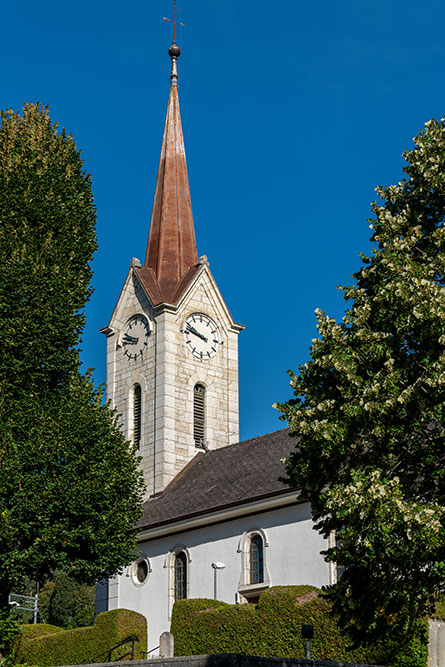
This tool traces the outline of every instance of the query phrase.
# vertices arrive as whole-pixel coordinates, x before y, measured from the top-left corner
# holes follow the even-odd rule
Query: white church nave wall
[[[226,568],[217,572],[218,599],[231,604],[243,599],[241,595],[245,557],[240,547],[244,535],[261,531],[268,538],[264,551],[270,586],[310,584],[319,587],[330,583],[330,568],[318,554],[327,545],[322,537],[314,531],[309,506],[305,504],[291,506],[248,516],[218,524],[154,539],[140,544],[141,551],[148,560],[151,570],[144,585],[135,583],[132,566],[119,579],[118,607],[133,609],[145,615],[148,621],[149,635],[149,648],[156,646],[161,633],[170,629],[171,610],[174,599],[172,595],[172,572],[168,557],[176,548],[185,549],[190,560],[188,564],[188,587],[187,596],[191,598],[214,598],[214,572],[211,562],[223,562]]]

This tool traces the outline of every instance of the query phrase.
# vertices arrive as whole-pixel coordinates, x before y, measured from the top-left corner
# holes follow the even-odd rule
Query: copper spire
[[[171,84],[165,126],[156,185],[150,229],[144,266],[154,272],[164,302],[173,302],[179,284],[189,269],[196,266],[198,260],[196,245],[183,137],[181,124],[177,83],[178,79],[176,61],[180,54],[180,50],[174,41],[168,52],[172,61]]]

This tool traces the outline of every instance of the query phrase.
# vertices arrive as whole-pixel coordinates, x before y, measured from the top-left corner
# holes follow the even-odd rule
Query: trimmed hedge
[[[40,623],[36,624],[28,624],[21,626],[20,633],[16,642],[16,650],[19,645],[23,645],[33,639],[46,635],[59,632],[63,632],[63,628],[49,624]]]
[[[42,624],[24,626],[17,641],[15,655],[17,663],[25,663],[42,667],[56,665],[73,665],[85,663],[102,662],[107,661],[106,652],[112,647],[128,637],[133,635],[139,639],[135,644],[135,659],[144,658],[147,647],[147,626],[145,617],[137,612],[124,609],[117,609],[99,614],[96,619],[94,626],[65,630],[48,625]],[[115,659],[131,650],[131,641],[115,650],[112,657]]]
[[[313,586],[282,586],[270,588],[261,594],[258,604],[232,605],[217,601],[204,599],[181,600],[176,602],[173,609],[171,628],[175,641],[175,656],[221,653],[236,653],[251,655],[305,658],[306,643],[301,636],[301,624],[313,624],[315,637],[311,641],[311,658],[372,664],[389,664],[399,667],[425,667],[427,658],[427,645],[420,637],[415,637],[408,648],[402,648],[397,644],[389,642],[377,646],[349,649],[347,639],[341,635],[333,617],[330,613],[330,606],[320,595],[321,591]]]

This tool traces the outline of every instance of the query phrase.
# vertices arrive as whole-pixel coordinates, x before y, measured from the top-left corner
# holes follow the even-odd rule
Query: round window
[[[147,559],[142,558],[134,564],[133,575],[133,579],[136,584],[141,584],[145,583],[148,577],[150,570],[149,565]]]

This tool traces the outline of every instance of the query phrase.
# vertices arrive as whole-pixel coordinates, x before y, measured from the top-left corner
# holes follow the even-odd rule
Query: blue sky
[[[207,254],[215,278],[235,319],[247,326],[240,336],[240,423],[242,440],[281,427],[271,403],[291,397],[286,370],[305,362],[315,330],[314,308],[319,307],[339,319],[345,307],[336,285],[348,283],[360,264],[358,253],[370,251],[368,219],[376,185],[397,182],[402,176],[402,152],[427,120],[444,115],[445,4],[438,0],[376,0],[305,3],[277,0],[272,3],[261,0],[177,0],[185,27],[179,36],[180,101],[199,254]],[[171,27],[161,19],[172,14],[171,0],[80,0],[72,2],[22,0],[3,4],[0,45],[1,67],[0,108],[20,108],[23,100],[49,103],[52,119],[72,133],[93,178],[100,246],[94,262],[94,294],[88,306],[82,356],[85,366],[93,368],[97,384],[105,381],[105,339],[97,330],[107,324],[132,257],[144,258],[169,87]]]

